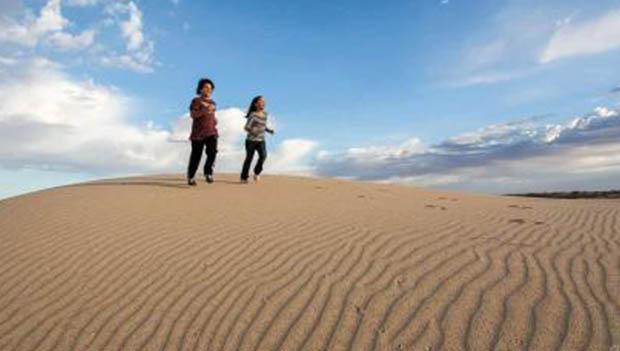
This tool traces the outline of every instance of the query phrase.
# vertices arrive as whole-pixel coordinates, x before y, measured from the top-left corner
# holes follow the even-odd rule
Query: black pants
[[[217,136],[210,136],[202,140],[191,140],[191,153],[187,173],[188,179],[192,179],[195,175],[201,160],[202,153],[204,148],[206,156],[206,161],[204,165],[204,174],[205,176],[213,174],[213,166],[216,158],[217,150]]]
[[[258,152],[259,158],[254,168],[254,174],[258,175],[262,172],[264,161],[266,160],[267,154],[265,141],[256,141],[246,140],[245,145],[246,153],[246,157],[244,162],[242,171],[241,175],[241,179],[247,180],[249,176],[249,171],[255,152]]]

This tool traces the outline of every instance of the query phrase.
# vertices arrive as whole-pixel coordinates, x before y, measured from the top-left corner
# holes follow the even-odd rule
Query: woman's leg
[[[249,170],[253,159],[255,148],[255,142],[249,141],[251,140],[246,140],[245,144],[246,154],[246,155],[241,174],[241,179],[243,180],[247,180],[249,176]]]
[[[187,174],[187,179],[193,179],[200,163],[204,142],[200,141],[191,140],[191,152],[188,165]]]
[[[261,141],[257,146],[256,149],[258,152],[259,157],[254,169],[254,174],[259,176],[263,169],[263,165],[265,161],[267,156],[266,145],[265,141]]]
[[[205,145],[206,143],[205,153],[207,158],[204,167],[204,176],[208,176],[213,174],[213,168],[215,161],[217,153],[217,146],[218,140],[217,136],[211,136],[206,139]]]

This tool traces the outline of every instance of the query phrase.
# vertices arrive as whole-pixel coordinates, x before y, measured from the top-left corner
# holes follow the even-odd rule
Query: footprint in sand
[[[400,277],[396,279],[395,282],[394,281],[396,287],[399,288],[403,285],[404,281],[404,278],[402,277]]]
[[[424,206],[427,208],[438,209],[439,209],[443,211],[447,210],[448,209],[444,206],[432,205],[428,204]]]
[[[533,209],[533,208],[529,206],[516,204],[513,204],[508,206],[508,207],[513,208],[524,210],[526,210]]]
[[[524,224],[528,222],[524,219],[518,218],[514,219],[511,219],[507,222],[511,223],[520,224]],[[547,224],[543,221],[537,220],[539,221],[533,221],[532,223],[535,225],[542,225]]]
[[[523,224],[527,223],[528,221],[522,218],[514,218],[508,220],[508,223]],[[534,221],[530,223],[532,223],[535,225],[542,225],[547,224],[543,221]]]

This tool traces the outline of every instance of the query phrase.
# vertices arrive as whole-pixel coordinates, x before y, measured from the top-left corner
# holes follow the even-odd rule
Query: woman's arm
[[[193,99],[190,105],[190,116],[192,119],[196,119],[202,117],[202,103],[196,98],[194,99]]]
[[[267,125],[267,119],[269,115],[267,112],[263,112],[265,113],[265,131],[268,133],[273,134],[275,133],[274,129],[268,126]]]
[[[244,127],[244,129],[246,132],[250,132],[252,131],[253,121],[254,123],[254,118],[255,117],[251,116],[247,118],[247,121]]]
[[[202,118],[204,116],[215,112],[215,104],[203,101],[198,98],[194,98],[190,106],[190,115],[192,119]]]

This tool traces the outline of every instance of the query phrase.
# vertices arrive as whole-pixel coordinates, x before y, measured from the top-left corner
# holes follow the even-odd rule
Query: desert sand
[[[559,200],[507,197],[338,180],[267,176],[258,184],[238,185],[236,176],[218,176],[216,184],[188,188],[180,175],[105,180],[51,189],[0,201],[0,350],[502,350],[614,350],[620,346],[620,200]]]

